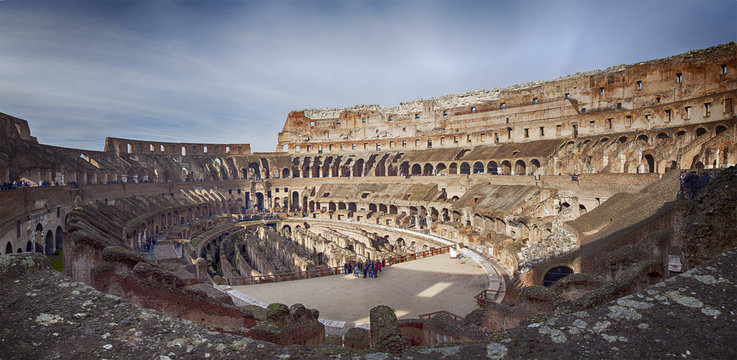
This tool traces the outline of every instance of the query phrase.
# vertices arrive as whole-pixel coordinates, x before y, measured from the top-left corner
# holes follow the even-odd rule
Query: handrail
[[[444,310],[434,312],[425,314],[420,314],[418,317],[421,319],[429,319],[439,314],[443,313],[449,315],[458,321],[462,321],[463,319],[464,318],[448,311]]]
[[[496,290],[486,289],[487,290],[482,290],[480,293],[473,297],[477,300],[476,301],[478,306],[481,307],[486,307],[491,302],[495,302],[496,297],[499,292],[500,291]],[[490,293],[490,292],[494,294],[491,298],[488,294],[489,293]]]
[[[311,269],[302,271],[249,277],[230,277],[226,279],[231,286],[240,285],[247,285],[276,282],[296,280],[318,277],[344,274],[344,270],[343,266],[337,266],[335,267]],[[404,255],[397,257],[390,257],[386,259],[386,266],[424,258],[449,252],[450,248],[454,248],[456,245],[449,245],[443,247],[421,251],[422,252]]]

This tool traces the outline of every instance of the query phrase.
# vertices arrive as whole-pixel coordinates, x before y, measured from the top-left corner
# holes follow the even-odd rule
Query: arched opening
[[[487,163],[487,172],[491,174],[496,175],[498,174],[498,166],[496,162],[492,160]]]
[[[36,227],[34,236],[35,244],[35,251],[41,253],[43,253],[43,246],[44,240],[43,227],[41,223],[38,223]],[[29,249],[27,249],[28,252],[33,251],[33,248]]]
[[[549,270],[545,275],[543,283],[544,286],[549,287],[559,280],[569,275],[573,274],[574,270],[569,267],[565,266],[559,266]]]
[[[647,135],[642,134],[637,137],[637,140],[642,142],[646,144],[648,143],[649,139]]]
[[[292,197],[291,210],[294,211],[298,211],[299,201],[299,195],[297,191],[293,191],[292,193]]]
[[[259,211],[263,211],[264,209],[264,196],[263,194],[259,192],[260,193],[256,193],[256,207]]]
[[[409,174],[409,164],[408,162],[404,162],[400,165],[399,170],[399,174],[400,176],[404,176]]]
[[[666,133],[662,132],[660,133],[658,133],[656,137],[658,143],[660,144],[664,144],[669,140],[669,136]]]
[[[699,137],[705,134],[706,134],[707,130],[705,128],[701,127],[699,127],[696,131],[696,136]]]
[[[643,157],[647,164],[647,172],[651,173],[655,172],[655,165],[653,156],[649,154],[647,154]]]
[[[357,159],[355,163],[353,173],[354,177],[362,177],[364,172],[364,160],[362,159]]]
[[[33,248],[33,243],[30,241],[28,241],[26,245],[26,247],[25,251],[28,252],[32,252]],[[21,249],[19,249],[19,252],[21,252]]]
[[[426,163],[424,166],[423,171],[423,175],[428,176],[434,175],[433,174],[433,167],[430,163]]]
[[[253,162],[249,163],[249,174],[248,178],[251,179],[260,179],[260,165],[256,162]]]
[[[507,175],[511,174],[511,165],[510,161],[506,160],[505,160],[500,164],[502,165],[500,173],[502,175]]]
[[[587,211],[586,207],[582,204],[579,204],[579,210],[580,214],[585,214]]]
[[[241,171],[242,179],[248,179],[248,172],[246,168],[242,168]]]
[[[5,253],[5,254],[9,254],[13,253],[13,250],[12,245],[9,241],[6,246]]]
[[[473,173],[476,174],[480,173],[484,173],[484,164],[478,161],[474,163],[473,169]]]
[[[559,209],[559,213],[562,212],[567,209],[570,208],[570,204],[567,202],[563,202],[562,204],[561,202]]]
[[[45,243],[44,241],[45,249],[45,254],[48,255],[53,255],[55,251],[54,246],[54,236],[51,230],[48,230],[45,237]]]
[[[290,176],[290,172],[289,168],[284,168],[282,171],[282,178],[289,178]]]
[[[436,175],[440,175],[443,176],[447,174],[447,169],[445,164],[443,163],[439,163],[436,168]]]
[[[470,174],[470,166],[467,162],[463,162],[460,166],[460,173],[463,174]]]
[[[530,167],[528,171],[529,175],[535,175],[535,174],[538,170],[540,168],[540,164],[538,160],[536,159],[532,159],[530,162]]]
[[[526,166],[525,162],[521,160],[517,160],[515,163],[515,167],[514,172],[516,175],[525,175],[526,173]]]
[[[420,175],[422,171],[421,170],[421,166],[418,164],[414,164],[411,169],[411,174],[414,175]]]
[[[726,126],[720,125],[716,127],[715,131],[715,135],[718,135],[722,133],[727,130]]]
[[[449,165],[448,172],[449,174],[453,174],[453,175],[458,173],[458,166],[456,163],[452,163]]]
[[[318,178],[322,177],[322,173],[321,168],[323,162],[321,157],[317,157],[316,159],[315,157],[314,163],[312,169],[312,177],[314,178]]]

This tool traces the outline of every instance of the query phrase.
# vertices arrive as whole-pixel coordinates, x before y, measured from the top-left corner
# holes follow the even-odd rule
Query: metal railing
[[[445,310],[441,310],[435,312],[424,314],[420,314],[418,317],[421,319],[429,319],[441,313],[449,315],[458,321],[462,321],[463,317],[457,315]]]
[[[287,281],[304,279],[334,275],[339,275],[344,274],[344,266],[338,266],[336,267],[311,269],[302,271],[287,273],[264,275],[249,277],[232,277],[226,278],[230,286],[240,285],[247,285]],[[454,248],[455,245],[444,246],[444,247],[426,250],[421,252],[404,255],[397,257],[392,257],[385,259],[387,266],[400,263],[424,258],[449,252],[450,248]]]
[[[478,306],[480,307],[484,307],[488,306],[489,303],[494,303],[499,292],[498,290],[493,290],[487,289],[482,291],[474,297],[476,300]],[[489,296],[490,293],[494,295]]]

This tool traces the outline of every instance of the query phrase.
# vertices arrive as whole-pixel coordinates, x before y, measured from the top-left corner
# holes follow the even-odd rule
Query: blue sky
[[[395,105],[403,101],[537,80],[545,80],[572,73],[658,58],[737,40],[737,2],[733,0],[591,1],[256,1],[40,1],[0,0],[0,111],[27,120],[40,143],[102,151],[105,136],[166,141],[217,143],[251,143],[253,151],[274,151],[278,134],[289,110],[366,104]]]

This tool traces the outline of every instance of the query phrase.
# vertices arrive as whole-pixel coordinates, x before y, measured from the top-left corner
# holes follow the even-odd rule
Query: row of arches
[[[11,241],[7,241],[3,254],[7,254],[27,252],[33,252],[42,253],[48,255],[53,255],[57,250],[61,250],[63,245],[63,230],[61,226],[58,226],[54,229],[44,229],[42,223],[37,223],[34,233],[34,236],[23,245],[18,244],[16,249]]]

